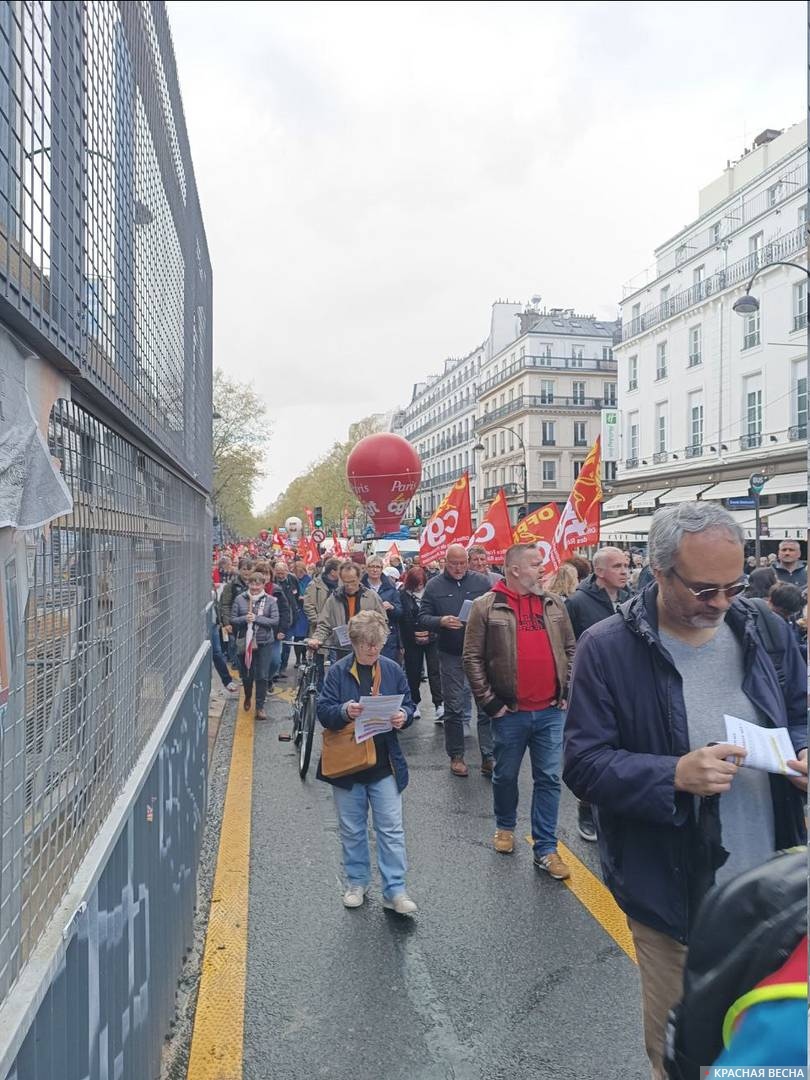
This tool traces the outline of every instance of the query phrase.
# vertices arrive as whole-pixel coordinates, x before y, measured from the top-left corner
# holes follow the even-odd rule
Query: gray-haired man
[[[645,1043],[656,1080],[664,1077],[662,1054],[667,1011],[680,998],[684,959],[695,909],[709,887],[764,861],[774,850],[805,842],[803,803],[795,788],[807,788],[806,664],[785,623],[743,597],[743,534],[731,516],[717,504],[695,502],[658,510],[649,533],[650,560],[656,582],[614,615],[585,631],[577,646],[564,737],[564,780],[574,793],[595,806],[604,881],[626,915],[634,939],[641,977]],[[787,729],[802,776],[792,779],[733,764],[731,758],[744,761],[746,751],[725,741],[724,713],[764,727]],[[761,617],[769,619],[766,631],[759,629]]]

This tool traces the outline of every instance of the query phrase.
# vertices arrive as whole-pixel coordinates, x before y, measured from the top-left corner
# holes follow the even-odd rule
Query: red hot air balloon
[[[408,504],[418,489],[421,479],[421,461],[416,451],[404,438],[392,433],[376,433],[363,438],[352,450],[347,461],[347,479],[357,498],[371,519],[378,534],[397,531]]]

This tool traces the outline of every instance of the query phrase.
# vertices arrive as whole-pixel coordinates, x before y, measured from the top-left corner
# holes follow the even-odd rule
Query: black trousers
[[[421,699],[420,686],[423,667],[423,660],[426,664],[431,695],[434,706],[438,707],[443,702],[439,669],[438,650],[438,644],[434,642],[429,644],[405,643],[405,659],[404,664],[406,676],[414,703],[418,705]]]

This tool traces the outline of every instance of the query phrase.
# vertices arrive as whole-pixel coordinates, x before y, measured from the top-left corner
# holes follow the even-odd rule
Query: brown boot
[[[247,692],[246,692],[244,696],[243,707],[245,711],[249,711],[251,707],[252,699],[252,694]]]
[[[450,768],[452,775],[459,777],[468,777],[469,771],[462,757],[455,757],[451,759]]]
[[[500,829],[496,829],[494,840],[494,847],[497,852],[502,853],[514,853],[514,833],[512,830]]]
[[[494,765],[494,761],[492,757],[487,757],[482,760],[480,772],[483,776],[491,778],[493,774]]]

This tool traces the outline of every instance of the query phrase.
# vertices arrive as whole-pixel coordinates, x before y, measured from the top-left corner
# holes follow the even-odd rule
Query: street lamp
[[[496,425],[494,430],[502,430],[510,432],[518,442],[521,448],[523,455],[523,503],[525,510],[527,515],[529,510],[528,503],[528,477],[527,450],[524,442],[521,436],[512,428],[504,425]],[[484,451],[485,448],[480,439],[473,448],[474,451]]]
[[[776,265],[792,267],[801,271],[810,278],[810,269],[792,262],[782,261],[773,261],[757,269],[747,284],[745,294],[733,303],[733,309],[738,315],[747,316],[759,311],[760,303],[757,297],[751,295],[750,290],[757,276],[766,269]]]

